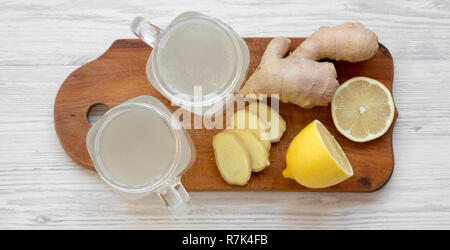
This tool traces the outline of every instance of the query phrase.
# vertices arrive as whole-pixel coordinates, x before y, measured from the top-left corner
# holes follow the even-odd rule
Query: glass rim
[[[176,168],[179,164],[180,158],[181,138],[179,124],[175,123],[172,117],[157,107],[149,104],[139,103],[124,103],[110,110],[105,113],[105,118],[98,130],[94,138],[94,152],[95,156],[93,160],[95,168],[100,176],[107,184],[120,191],[127,193],[142,193],[155,190],[157,189],[174,174]],[[143,109],[147,111],[155,113],[167,126],[175,142],[175,153],[172,158],[167,167],[159,176],[149,182],[137,185],[133,185],[125,184],[119,181],[111,175],[102,162],[99,150],[100,139],[106,126],[115,118],[122,114],[137,109]]]

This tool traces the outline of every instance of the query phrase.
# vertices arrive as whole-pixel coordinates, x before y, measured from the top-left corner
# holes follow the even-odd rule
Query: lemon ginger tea
[[[250,58],[248,47],[242,38],[230,27],[217,19],[206,16],[196,12],[185,12],[174,19],[165,30],[161,30],[141,17],[136,17],[131,26],[132,31],[141,39],[153,48],[147,64],[146,71],[149,82],[162,94],[173,103],[197,114],[213,113],[225,104],[226,95],[234,93],[240,87],[246,74]]]
[[[155,113],[140,109],[124,111],[113,117],[107,125],[102,130],[99,140],[99,155],[104,167],[112,176],[115,179],[122,183],[129,185],[141,185],[150,182],[156,178],[168,168],[173,160],[175,146],[174,137],[169,127],[159,116]]]
[[[224,88],[229,82],[233,80],[236,69],[234,60],[236,56],[231,38],[220,28],[206,20],[200,19],[191,19],[174,26],[169,33],[160,43],[161,47],[157,57],[158,64],[156,65],[161,81],[165,83],[167,88],[176,93],[180,93],[192,96],[194,95],[194,86],[200,86],[204,95],[212,94]]]
[[[89,130],[86,140],[87,147],[95,168],[102,179],[115,191],[127,199],[140,199],[151,193],[157,193],[171,212],[175,214],[183,214],[189,211],[190,205],[189,195],[181,184],[181,174],[191,166],[196,156],[194,147],[189,137],[178,122],[171,115],[170,111],[158,100],[149,96],[141,96],[130,100],[110,110]]]

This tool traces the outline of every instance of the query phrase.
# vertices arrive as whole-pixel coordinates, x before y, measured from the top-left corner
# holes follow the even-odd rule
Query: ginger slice
[[[233,134],[237,136],[244,144],[250,156],[252,164],[252,171],[257,172],[261,171],[266,167],[270,165],[269,157],[270,153],[269,151],[260,139],[257,138],[256,135],[249,130],[245,129],[230,129],[225,131]]]
[[[252,167],[251,163],[251,159],[249,153],[246,148],[243,142],[234,134],[223,131],[213,137],[213,145],[216,162],[219,171],[222,177],[228,184],[235,185],[245,185],[249,180],[251,176]]]
[[[267,123],[263,120],[259,118],[257,114],[246,109],[237,110],[233,115],[227,128],[232,129],[247,129],[256,135],[258,139],[262,141],[267,149],[270,150],[271,144],[269,137],[269,127]]]
[[[280,114],[269,106],[263,103],[259,102],[253,102],[248,105],[248,110],[257,114],[259,118],[266,122],[269,126],[269,139],[273,142],[279,142],[286,129],[286,123]]]

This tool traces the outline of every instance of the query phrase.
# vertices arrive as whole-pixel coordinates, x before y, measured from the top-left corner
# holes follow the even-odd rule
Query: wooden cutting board
[[[280,113],[286,121],[287,129],[280,142],[272,144],[270,159],[271,165],[259,173],[253,173],[250,182],[245,186],[234,186],[226,184],[222,179],[216,167],[212,145],[212,137],[221,130],[196,129],[188,130],[197,150],[197,157],[193,166],[184,174],[182,181],[187,190],[194,191],[308,191],[351,192],[367,192],[374,191],[384,186],[392,174],[394,163],[392,136],[397,110],[392,127],[385,135],[374,141],[363,143],[353,142],[340,135],[333,124],[329,107],[316,107],[312,109],[303,109],[294,105],[280,103]],[[57,134],[61,144],[68,155],[77,163],[87,168],[94,169],[85,144],[85,139],[90,126],[86,116],[89,108],[95,104],[103,103],[111,108],[137,96],[150,95],[157,98],[173,111],[178,108],[171,106],[169,101],[156,91],[147,80],[145,67],[151,48],[138,39],[123,39],[115,41],[105,53],[95,60],[79,68],[69,75],[59,89],[54,106],[54,121]],[[314,119],[320,120],[336,138],[349,158],[354,170],[354,176],[346,181],[329,188],[312,190],[301,186],[293,180],[283,178],[281,173],[285,166],[285,154],[289,144],[296,134]],[[388,50],[380,43],[380,49],[372,59],[358,63],[335,62],[340,84],[353,76],[367,76],[378,80],[387,86],[392,93],[393,83],[393,60]],[[271,38],[244,38],[250,50],[251,58],[247,78],[258,65],[265,48]],[[306,38],[292,38],[292,50]]]

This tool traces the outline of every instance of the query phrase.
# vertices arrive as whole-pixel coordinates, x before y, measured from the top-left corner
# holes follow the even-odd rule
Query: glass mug
[[[96,169],[101,178],[115,191],[125,198],[132,200],[139,199],[156,192],[170,211],[176,215],[182,215],[189,212],[191,203],[189,196],[181,182],[181,176],[195,161],[196,153],[195,148],[190,138],[185,132],[179,122],[173,117],[168,109],[156,98],[149,96],[139,96],[108,110],[92,127],[87,134],[86,142],[89,153]]]
[[[231,94],[240,88],[245,77],[250,60],[248,47],[242,38],[230,27],[219,20],[196,12],[186,12],[177,16],[163,31],[141,17],[136,17],[131,24],[131,29],[134,34],[153,48],[146,66],[147,77],[151,84],[163,95],[173,103],[196,114],[203,115],[217,113],[225,104],[227,95]]]

